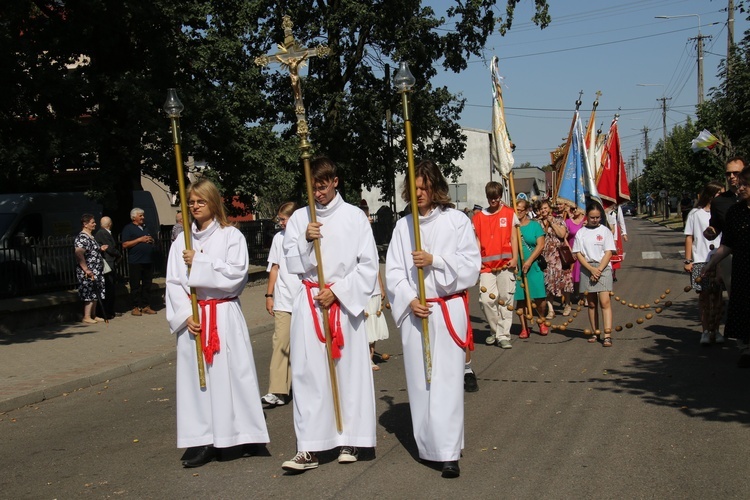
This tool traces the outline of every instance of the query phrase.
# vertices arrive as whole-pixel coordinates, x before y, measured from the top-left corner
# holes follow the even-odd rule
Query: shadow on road
[[[408,403],[393,403],[394,398],[390,396],[382,396],[380,399],[388,405],[388,409],[380,414],[379,419],[379,423],[389,434],[393,434],[398,440],[403,447],[415,461],[420,462],[418,451],[413,435],[413,429],[411,421],[410,407]]]
[[[648,403],[673,408],[690,417],[700,418],[708,421],[733,422],[750,425],[750,401],[747,397],[750,371],[736,368],[738,352],[732,339],[721,345],[716,344],[706,347],[699,345],[699,330],[675,326],[666,321],[646,326],[645,331],[652,333],[653,342],[641,350],[643,356],[634,358],[622,368],[608,368],[608,377],[594,380],[603,383],[599,390],[638,396]],[[675,304],[669,311],[669,316],[684,317],[695,316],[697,321],[697,303],[688,301]]]

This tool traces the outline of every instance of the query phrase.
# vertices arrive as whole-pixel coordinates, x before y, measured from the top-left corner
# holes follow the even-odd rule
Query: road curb
[[[148,369],[176,359],[176,348],[171,348],[170,350],[122,365],[108,368],[96,373],[86,375],[41,389],[34,390],[26,394],[13,397],[0,401],[0,413],[4,413],[51,399],[82,389],[90,387],[140,371]],[[249,332],[250,336],[274,331],[274,323],[265,325],[251,328]]]

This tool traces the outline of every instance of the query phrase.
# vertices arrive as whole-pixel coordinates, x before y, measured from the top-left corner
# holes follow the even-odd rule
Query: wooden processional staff
[[[422,251],[419,223],[419,212],[417,204],[415,169],[411,125],[411,116],[409,106],[408,94],[415,83],[415,78],[411,73],[406,62],[401,62],[399,69],[394,78],[394,83],[402,98],[404,126],[408,169],[408,182],[414,234],[414,250],[418,252]],[[424,357],[426,380],[427,384],[431,384],[432,361],[428,326],[429,322],[428,318],[422,318],[423,353]],[[417,268],[419,301],[422,306],[426,306],[426,295],[423,268]]]
[[[282,22],[284,30],[284,43],[278,45],[278,53],[257,57],[254,62],[259,66],[266,66],[272,63],[279,63],[282,68],[289,71],[294,99],[295,112],[297,120],[297,135],[301,138],[299,147],[303,163],[306,182],[307,195],[311,222],[317,222],[313,185],[310,164],[311,152],[311,145],[307,138],[309,132],[303,100],[299,72],[299,68],[306,64],[307,59],[317,56],[322,57],[328,56],[331,52],[329,48],[321,45],[313,49],[302,46],[294,37],[292,31],[293,24],[289,16],[284,16]],[[327,356],[336,423],[337,430],[341,432],[343,428],[337,379],[332,351],[332,339],[330,330],[328,308],[322,308],[323,325],[325,333]],[[323,263],[319,239],[315,239],[313,243],[317,266],[317,276],[320,289],[324,289],[326,285],[324,276]]]
[[[170,118],[175,155],[178,184],[182,218],[184,231],[183,232],[186,250],[192,250],[191,229],[187,201],[187,197],[184,172],[181,151],[181,137],[179,123],[179,118],[184,108],[178,97],[175,89],[171,87],[168,91],[168,96],[163,108]],[[197,361],[200,389],[206,388],[204,359],[201,334],[196,334],[194,338],[196,347]],[[199,323],[200,319],[198,309],[197,294],[194,287],[190,287],[192,318],[194,322]],[[188,275],[190,272],[190,266],[188,266]]]

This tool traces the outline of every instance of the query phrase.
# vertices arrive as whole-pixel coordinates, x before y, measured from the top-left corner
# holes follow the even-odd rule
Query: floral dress
[[[568,231],[568,245],[572,248],[575,238],[576,233],[584,226],[586,222],[586,218],[582,217],[580,224],[576,224],[571,218],[566,219],[565,221]],[[580,263],[577,258],[571,269],[571,281],[575,283],[580,282]]]
[[[105,298],[105,291],[103,269],[103,258],[100,252],[100,246],[93,237],[81,232],[76,238],[74,244],[76,248],[83,248],[85,251],[84,257],[87,267],[91,270],[94,275],[94,279],[88,279],[80,265],[76,265],[76,275],[79,285],[78,290],[81,300],[87,302]]]
[[[545,245],[542,253],[547,263],[547,267],[544,273],[545,286],[548,293],[553,296],[561,296],[565,292],[573,292],[573,287],[570,269],[564,270],[557,250],[560,244],[564,244],[562,240],[558,238],[551,225],[545,229]],[[563,219],[559,217],[553,217],[553,223],[565,225]]]

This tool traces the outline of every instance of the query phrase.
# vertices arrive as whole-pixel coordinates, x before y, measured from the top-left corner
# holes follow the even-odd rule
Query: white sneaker
[[[707,329],[706,332],[705,330],[701,336],[700,343],[700,344],[706,346],[706,345],[710,345],[711,341],[711,334]]]
[[[547,311],[548,311],[545,319],[550,320],[554,319],[555,318],[555,314],[552,303],[549,301],[547,301]]]
[[[489,335],[485,340],[486,345],[491,346],[495,344],[496,343],[496,339],[494,335]]]
[[[342,464],[353,463],[358,460],[358,450],[356,447],[346,446],[342,446],[340,452],[338,459],[338,462]]]
[[[280,398],[276,395],[272,393],[269,393],[261,398],[262,403],[274,406],[280,406],[285,404],[284,399]]]
[[[510,341],[506,339],[500,339],[498,342],[498,346],[503,349],[511,349],[512,347],[512,345]]]
[[[725,339],[723,335],[720,333],[719,332],[715,332],[714,335],[715,336],[714,341],[717,344],[721,344],[725,343]]]

